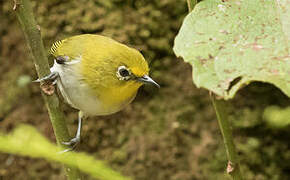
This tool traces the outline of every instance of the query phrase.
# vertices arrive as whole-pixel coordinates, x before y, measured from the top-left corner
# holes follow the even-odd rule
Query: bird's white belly
[[[59,78],[57,82],[57,85],[60,91],[66,102],[75,108],[83,112],[85,116],[104,115],[111,114],[117,111],[113,109],[104,109],[102,102],[98,98],[88,86],[82,79],[82,75],[79,73],[79,63],[65,64],[59,64],[55,62],[52,68],[51,67],[51,72],[59,72]]]

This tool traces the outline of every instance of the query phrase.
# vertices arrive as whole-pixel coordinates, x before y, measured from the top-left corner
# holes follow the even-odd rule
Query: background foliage
[[[67,171],[73,171],[72,167],[77,167],[81,171],[87,173],[91,176],[97,179],[106,180],[129,180],[129,178],[123,177],[119,173],[114,171],[107,166],[104,162],[97,160],[90,156],[84,153],[79,153],[72,151],[68,151],[64,153],[64,149],[50,142],[37,131],[34,127],[26,125],[22,125],[18,127],[12,132],[8,135],[0,135],[0,151],[2,152],[20,155],[24,156],[28,156],[32,158],[41,158],[53,162],[57,162],[66,165]],[[73,179],[78,179],[77,177],[73,177],[68,174],[68,178]]]
[[[87,152],[99,159],[105,160],[115,169],[120,171],[124,174],[142,180],[153,179],[160,180],[169,179],[173,180],[208,179],[223,179],[226,162],[226,156],[214,112],[205,90],[196,89],[192,83],[190,66],[176,59],[172,51],[173,41],[187,12],[186,2],[170,0],[153,1],[139,0],[127,0],[95,1],[91,0],[71,1],[50,0],[41,2],[35,0],[34,5],[35,14],[41,29],[47,49],[55,41],[69,36],[84,33],[94,33],[106,35],[141,50],[145,57],[150,62],[152,75],[163,87],[159,90],[149,87],[145,87],[141,89],[135,101],[123,111],[111,116],[90,118],[84,122],[83,133],[83,140],[78,150]],[[290,105],[289,100],[282,92],[268,84],[254,83],[240,91],[232,102],[233,106],[231,117],[235,130],[235,138],[237,142],[237,148],[241,158],[242,171],[247,179],[289,179],[290,175],[290,158],[289,143],[290,129],[288,124],[274,128],[266,117],[271,117],[267,111],[263,117],[265,107],[274,106],[284,109]],[[19,25],[12,10],[12,1],[0,1],[1,12],[0,17],[0,54],[0,132],[5,133],[9,132],[21,123],[29,123],[36,127],[46,136],[54,142],[54,137],[45,107],[41,98],[38,85],[29,82],[36,77]],[[5,154],[0,155],[0,177],[7,179],[65,179],[60,164],[49,163],[43,160],[26,158]],[[75,132],[77,124],[75,120],[78,113],[67,106],[63,104],[71,132]]]

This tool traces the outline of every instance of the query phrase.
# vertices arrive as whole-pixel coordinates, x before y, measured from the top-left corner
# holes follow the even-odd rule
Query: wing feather
[[[60,48],[58,47],[62,45],[60,44],[62,44],[64,40],[58,40],[60,41],[56,41],[55,44],[54,42],[50,50],[50,53],[55,56],[56,53],[58,48]]]

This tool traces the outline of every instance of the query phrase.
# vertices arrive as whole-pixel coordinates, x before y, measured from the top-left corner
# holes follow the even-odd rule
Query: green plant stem
[[[196,0],[187,0],[188,10],[190,12],[193,10],[198,1]]]
[[[227,104],[230,103],[223,100],[218,100],[211,94],[210,96],[217,116],[218,122],[223,138],[226,150],[228,160],[227,173],[231,175],[231,177],[235,180],[241,180],[243,179],[241,174],[239,162],[234,143],[232,135],[232,130],[229,123],[228,119]],[[192,11],[194,7],[198,2],[198,0],[187,0],[188,10],[190,12]]]
[[[239,162],[234,143],[232,135],[232,130],[230,126],[230,124],[228,120],[228,114],[227,109],[228,105],[226,101],[222,100],[217,100],[212,94],[211,96],[211,100],[213,104],[217,117],[219,126],[223,137],[224,142],[227,155],[228,161],[227,173],[231,175],[234,180],[240,180],[242,179]]]
[[[44,77],[50,73],[48,61],[47,56],[44,49],[43,42],[41,37],[40,28],[36,23],[33,13],[31,4],[29,0],[14,0],[14,5],[13,9],[16,13],[20,23],[31,52],[33,56],[34,63],[39,77]],[[64,118],[64,116],[60,109],[60,104],[58,98],[55,94],[48,96],[42,93],[50,118],[56,138],[58,145],[62,146],[61,142],[68,141],[70,138],[66,124]],[[80,179],[80,174],[77,168],[69,167],[65,167],[68,177],[68,179]]]

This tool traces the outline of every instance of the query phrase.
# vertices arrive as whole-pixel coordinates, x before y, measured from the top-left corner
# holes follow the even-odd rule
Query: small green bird
[[[85,34],[68,38],[54,43],[51,48],[51,52],[55,59],[54,66],[50,69],[52,73],[43,78],[37,80],[37,82],[50,82],[57,85],[65,101],[73,107],[79,110],[78,129],[75,137],[68,142],[62,143],[74,147],[80,141],[82,118],[87,116],[108,115],[119,111],[132,101],[135,97],[138,89],[144,83],[154,85],[160,87],[156,82],[149,77],[149,69],[148,64],[140,52],[116,41],[110,38],[98,35]]]

